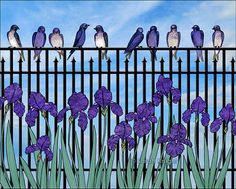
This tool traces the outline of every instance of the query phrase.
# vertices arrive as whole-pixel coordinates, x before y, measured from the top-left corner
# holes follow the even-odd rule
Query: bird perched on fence
[[[95,43],[96,47],[101,48],[109,47],[108,46],[108,36],[106,32],[104,32],[104,30],[102,26],[101,25],[97,25],[94,29],[95,29],[97,33],[95,33],[94,38]],[[106,58],[107,60],[107,50],[102,50],[101,55],[102,53],[102,59]]]
[[[58,28],[54,28],[52,33],[49,36],[49,41],[52,47],[56,48],[60,48],[64,47],[64,40],[63,36],[60,32],[60,29]],[[60,59],[62,58],[60,57],[64,55],[63,50],[57,49],[57,51],[59,54]]]
[[[126,54],[126,58],[129,59],[131,55],[133,50],[141,43],[144,37],[143,30],[143,28],[142,27],[138,27],[136,31],[131,38],[128,44],[127,48],[126,48],[124,53]]]
[[[81,23],[79,30],[77,32],[73,46],[74,47],[76,47],[81,48],[83,45],[85,41],[86,37],[86,36],[85,32],[89,25],[90,24],[83,23],[82,25]],[[68,58],[66,59],[68,60],[74,52],[75,51],[74,49],[70,51],[70,54]]]
[[[157,48],[159,44],[159,31],[157,31],[157,27],[155,26],[151,26],[149,31],[147,32],[146,39],[147,46],[150,48]],[[150,51],[152,56],[152,53],[154,53],[154,60],[157,60],[156,53],[157,50],[153,50],[153,52],[152,50]]]
[[[19,30],[19,27],[16,25],[12,25],[10,29],[11,30],[7,32],[7,34],[8,40],[11,46],[11,47],[16,48],[22,47],[22,46],[19,35],[18,36],[17,30]],[[23,50],[19,50],[20,57],[23,61],[25,60]]]
[[[44,47],[46,40],[45,28],[44,26],[40,26],[37,31],[36,33],[35,31],[32,37],[32,44],[34,48],[40,48]],[[34,50],[35,54],[34,57],[34,61],[36,58],[40,59],[41,50]]]
[[[181,36],[180,32],[177,31],[177,27],[174,23],[172,26],[171,24],[170,30],[167,34],[166,40],[167,42],[167,46],[171,48],[174,48],[179,47],[180,42],[181,38]],[[177,50],[172,50],[172,54],[177,61]]]
[[[221,29],[219,25],[216,25],[212,28],[214,31],[212,35],[213,46],[216,48],[218,48],[222,47],[222,46],[224,39],[224,33],[225,32],[221,31]],[[213,60],[217,60],[218,62],[219,58],[219,54],[220,50],[216,51],[218,50],[214,50],[214,53]]]
[[[191,33],[191,37],[193,44],[196,48],[201,48],[203,47],[204,39],[204,33],[201,29],[200,31],[200,27],[197,25],[195,25],[192,27],[193,31]],[[197,55],[197,59],[201,61],[203,61],[203,57],[202,50],[196,50]]]

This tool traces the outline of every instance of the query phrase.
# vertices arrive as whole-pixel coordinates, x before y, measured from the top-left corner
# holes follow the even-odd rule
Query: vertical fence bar
[[[98,88],[100,89],[102,85],[102,60],[101,53],[101,49],[99,49],[98,52],[98,75],[99,73],[98,78]],[[99,108],[99,120],[98,118],[99,124],[99,133],[98,131],[99,135],[97,136],[103,136],[102,133],[102,119],[101,108]],[[98,144],[99,148],[97,149],[99,149],[98,154],[100,154],[101,148],[101,137],[98,137]]]
[[[214,85],[213,89],[214,99],[214,108],[213,106],[214,112],[214,121],[217,117],[217,74],[218,76],[217,71],[217,61],[215,60],[212,62],[214,63],[213,67],[214,65],[213,71],[214,75],[213,80],[214,80],[213,85]],[[217,134],[215,132],[214,135],[214,148],[216,144],[216,138]]]
[[[46,100],[46,102],[49,102],[49,98],[48,100],[49,94],[48,95],[49,91],[49,71],[48,73],[49,67],[49,62],[48,64],[49,60],[49,50],[46,50],[45,53],[45,59],[46,63],[45,61],[46,65],[45,63],[46,68],[45,71],[46,69],[45,76],[45,90],[46,96],[45,94]],[[47,136],[49,131],[47,126],[45,128],[46,134]],[[46,118],[49,125],[48,115],[48,112],[46,112]]]
[[[154,95],[155,91],[155,63],[154,52],[155,52],[152,48],[151,58],[151,62],[152,72],[151,76],[152,84],[151,92],[152,96]],[[155,141],[155,125],[156,124],[152,123],[152,131],[151,129],[152,135],[152,149]],[[152,172],[152,181],[154,181],[155,171],[155,165],[154,168]],[[153,161],[155,160],[150,160]]]
[[[120,61],[119,50],[116,50],[116,101],[119,105],[119,100],[120,90],[119,92],[120,84],[120,65],[119,67]],[[119,141],[117,145],[117,151],[116,149],[117,154],[116,159],[116,168],[118,167],[119,159]],[[116,116],[116,125],[120,124],[119,123],[119,116]],[[116,176],[116,186],[118,186],[118,179]]]
[[[10,52],[10,84],[14,83],[13,82],[13,49],[11,49]],[[13,105],[10,109],[10,126],[11,138],[13,142],[13,134],[14,136],[13,129],[13,123],[14,125],[13,121],[14,123],[13,119],[14,121],[13,116]]]
[[[161,117],[160,126],[161,126],[160,129],[160,136],[164,135],[164,112],[163,114],[164,110],[164,98],[162,95],[162,98],[161,103],[162,101],[160,108],[160,113]],[[161,70],[161,75],[165,74],[164,73],[164,59],[162,58],[160,62]],[[161,149],[160,154],[162,154],[163,150],[163,144],[161,144]],[[160,159],[159,162],[160,160],[162,164],[163,162],[166,163],[166,162],[163,161],[165,160]],[[161,188],[164,188],[163,182],[162,181]]]
[[[110,57],[107,61],[107,69],[108,73],[107,71],[107,77],[108,89],[110,92],[111,88],[111,81],[110,83],[111,79],[111,72],[110,74],[111,66],[111,62]],[[108,107],[108,138],[110,137],[111,129],[111,116],[110,107]],[[107,154],[108,152],[107,161],[108,163],[110,159],[110,152],[109,148],[107,148]]]
[[[75,121],[73,121],[72,126],[72,153],[73,159],[75,162]],[[75,91],[75,66],[76,62],[74,58],[74,56],[71,62],[72,64],[72,93],[76,92]]]
[[[93,61],[92,56],[89,62],[90,66],[90,108],[93,104],[93,75],[94,77],[93,70]],[[91,162],[91,158],[93,143],[93,119],[90,119],[90,164]]]
[[[181,95],[182,93],[182,61],[179,57],[178,64],[178,87],[180,91]],[[181,111],[182,111],[181,108],[182,99],[180,97],[180,101],[178,103],[178,123],[181,123],[181,114],[182,116]],[[180,176],[180,181],[179,188],[181,188],[181,173]],[[180,161],[180,156],[178,158]],[[181,170],[182,172],[182,167]]]
[[[31,89],[31,50],[28,50],[28,74],[27,72],[28,78],[28,98],[29,100]],[[30,169],[31,169],[31,154],[28,154],[28,162],[27,162]],[[29,129],[28,132],[28,146],[31,145],[30,134]],[[28,186],[30,189],[29,185],[30,187],[30,183],[28,180]],[[28,110],[30,107],[29,102],[28,104]]]
[[[57,107],[58,107],[58,98],[57,93],[58,89],[57,85],[58,87],[58,62],[57,58],[55,58],[54,63],[54,102]],[[57,126],[58,126],[57,122],[57,118],[55,116],[54,123],[54,136],[56,136],[57,130]]]
[[[137,112],[137,51],[138,50],[134,49],[134,112]],[[134,180],[136,180],[137,172],[137,154],[136,152],[134,159],[135,159],[134,166]],[[136,146],[137,144],[137,136],[134,132],[134,138]]]
[[[146,75],[147,77],[146,68],[146,64],[147,62],[145,58],[144,57],[142,64],[143,62],[143,102],[146,102]],[[144,160],[143,175],[143,182],[146,174],[146,164]],[[146,143],[146,137],[144,134],[143,141],[143,149]]]
[[[231,165],[232,170],[231,173],[231,188],[235,188],[234,180],[235,172],[235,167],[234,160],[235,156],[234,141],[234,137],[235,136],[231,135],[232,150]],[[235,106],[235,101],[234,103],[235,98],[234,95],[235,85],[234,87],[235,83],[234,79],[235,67],[235,62],[233,58],[232,57],[231,64],[231,83],[232,81],[231,90],[231,102],[233,106],[234,108]]]
[[[190,109],[190,50],[187,50],[187,109]],[[190,122],[188,122],[187,127],[187,131],[189,138],[191,138],[190,133]],[[190,163],[188,157],[187,159],[187,165],[189,172],[190,170]]]
[[[208,111],[208,50],[205,50],[205,75],[204,73],[205,77],[205,95],[206,109],[205,107],[207,113]],[[207,144],[208,144],[208,127],[205,127],[205,136]]]
[[[67,102],[67,91],[66,82],[67,84],[66,79],[67,77],[66,61],[67,63],[66,58],[66,50],[64,50],[63,53],[64,54],[63,59],[63,106],[65,109]],[[63,120],[63,137],[65,142],[66,142],[67,128],[66,130],[67,126],[67,118],[66,113]],[[66,182],[66,176],[65,169],[63,169],[63,188],[66,188],[67,187]]]
[[[81,49],[81,92],[84,93],[84,51],[85,50]],[[81,129],[81,153],[83,165],[84,165],[84,133]],[[75,138],[72,139],[75,140]],[[73,137],[75,137],[74,135]]]
[[[225,70],[226,72],[226,55],[225,50],[223,50],[222,59],[223,68],[222,73],[222,107],[225,107],[226,93],[226,78],[225,80],[226,75]],[[223,162],[225,162],[225,153],[226,143],[225,145],[226,140],[224,141],[225,140],[221,140],[223,141],[222,146],[224,148],[223,151]],[[224,134],[226,138],[226,134],[224,130],[226,126],[226,124],[227,123],[223,122],[222,137]],[[223,186],[225,189],[225,181],[224,179]],[[223,164],[222,162],[222,166],[223,168]]]
[[[20,164],[20,157],[22,157],[22,117],[20,117],[19,120],[19,166]],[[22,87],[22,61],[20,58],[19,63],[19,85],[21,89]],[[20,102],[22,102],[22,99],[20,99]]]
[[[199,66],[200,62],[197,58],[196,63],[196,97],[200,96],[199,95]],[[199,122],[198,120],[197,125],[194,126],[198,127],[196,129],[196,133],[194,133],[196,136],[197,152],[196,157],[197,155],[199,159]],[[201,167],[198,168],[201,170]]]
[[[36,84],[37,88],[36,89],[38,94],[40,91],[40,60],[39,58],[36,62],[37,66],[36,75]],[[40,136],[40,115],[39,116],[37,120],[37,138],[41,137]],[[40,112],[38,113],[40,114]]]
[[[128,93],[129,95],[129,89],[128,91],[129,86],[128,77],[129,76],[128,72],[129,68],[128,66],[129,62],[127,58],[124,63],[125,63],[125,115],[128,114],[129,102],[128,97],[129,97]],[[126,142],[125,155],[125,167],[122,168],[125,169],[127,168],[128,160],[128,145]]]

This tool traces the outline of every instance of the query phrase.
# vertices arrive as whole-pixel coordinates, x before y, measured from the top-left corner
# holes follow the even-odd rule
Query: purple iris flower
[[[151,129],[151,123],[156,123],[157,121],[156,115],[155,117],[154,114],[154,108],[152,104],[152,102],[144,102],[144,103],[139,105],[137,108],[137,113],[133,112],[128,113],[125,117],[126,121],[130,121],[134,120],[134,131],[140,138],[149,133]]]
[[[170,103],[170,95],[172,95],[172,102],[176,104],[180,100],[181,96],[180,90],[173,87],[173,82],[168,78],[166,78],[162,75],[160,75],[156,84],[157,91],[153,96],[153,102],[155,106],[159,106],[159,105],[161,102],[162,97],[165,96],[168,98],[168,103]]]
[[[235,114],[232,104],[227,104],[224,108],[223,107],[219,113],[220,117],[215,119],[211,124],[210,127],[210,131],[214,133],[218,131],[223,122],[227,123],[226,124],[225,133],[227,132],[228,123],[231,122],[232,126],[232,134],[235,135],[236,133],[236,129],[234,117],[235,117]]]
[[[44,113],[49,112],[53,117],[57,117],[57,108],[55,104],[51,102],[49,102],[47,103],[45,98],[41,93],[31,92],[29,99],[29,102],[30,108],[27,114],[26,115],[25,120],[29,127],[31,127],[35,125],[35,121],[38,117],[39,115],[39,113],[40,111],[45,118],[46,114]]]
[[[208,126],[208,125],[210,121],[210,117],[208,113],[206,111],[205,113],[206,103],[200,96],[198,97],[194,100],[193,101],[191,105],[191,108],[186,110],[183,114],[182,118],[185,123],[186,123],[190,122],[191,116],[194,112],[197,116],[200,114],[201,114],[201,122],[203,126]]]
[[[69,97],[68,102],[69,106],[66,107],[61,110],[58,114],[57,118],[57,122],[61,122],[63,119],[67,111],[70,110],[71,112],[70,121],[74,120],[78,118],[78,126],[84,131],[87,127],[88,120],[87,119],[87,114],[84,113],[88,106],[88,100],[86,96],[81,92],[75,92]]]
[[[18,117],[22,117],[23,116],[25,111],[25,107],[24,104],[19,100],[22,98],[23,92],[19,85],[16,83],[11,84],[11,85],[4,89],[4,96],[2,97],[0,97],[0,110],[1,110],[3,106],[5,101],[9,102],[8,103],[6,107],[7,112],[9,107],[9,105],[13,104],[13,109],[15,113]]]
[[[39,137],[36,144],[33,144],[27,147],[25,151],[26,154],[34,153],[34,152],[39,150],[41,152],[39,153],[44,152],[48,161],[51,161],[53,158],[53,153],[50,148],[51,142],[49,137],[45,135],[40,137]]]
[[[159,137],[157,141],[159,143],[167,143],[166,150],[167,154],[171,156],[172,158],[177,157],[177,156],[182,154],[184,150],[184,146],[183,144],[187,145],[190,147],[192,147],[192,144],[190,140],[186,138],[187,134],[185,133],[187,132],[185,127],[181,124],[175,124],[171,127],[170,132],[170,134],[168,135],[164,135]]]
[[[111,136],[108,140],[108,146],[110,150],[114,151],[120,139],[123,141],[123,144],[126,140],[128,143],[128,148],[130,151],[134,148],[135,144],[133,137],[131,137],[132,132],[132,128],[131,127],[127,122],[123,121],[122,122],[118,124],[115,128],[115,134]]]
[[[102,114],[105,115],[107,110],[108,105],[109,106],[111,107],[111,111],[116,115],[119,116],[123,115],[123,111],[121,107],[121,106],[116,103],[112,101],[112,94],[106,87],[102,86],[94,95],[95,100],[95,104],[90,107],[88,111],[88,115],[89,119],[93,119],[97,116],[98,112],[98,108],[101,107],[102,109]]]

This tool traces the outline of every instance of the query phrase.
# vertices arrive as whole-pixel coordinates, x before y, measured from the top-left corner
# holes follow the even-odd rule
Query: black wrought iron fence
[[[181,100],[176,107],[171,107],[171,113],[176,114],[176,121],[181,122],[183,112],[186,108],[190,108],[191,98],[197,96],[201,93],[207,104],[207,110],[212,109],[211,120],[217,118],[217,110],[223,107],[228,103],[235,105],[235,58],[236,48],[221,48],[222,55],[219,61],[213,60],[210,54],[215,48],[203,48],[204,56],[204,62],[195,61],[195,48],[178,48],[180,58],[177,60],[172,59],[172,49],[166,48],[158,48],[157,52],[159,60],[155,61],[151,56],[148,48],[135,49],[130,60],[124,59],[123,52],[124,48],[108,48],[109,59],[104,61],[101,56],[101,49],[93,48],[84,48],[75,50],[81,56],[67,61],[67,52],[73,48],[63,48],[64,56],[61,60],[50,57],[50,53],[55,51],[55,49],[49,48],[42,48],[44,55],[41,60],[33,61],[32,56],[33,48],[22,48],[27,55],[25,63],[20,60],[17,62],[15,56],[18,56],[18,49],[6,48],[0,48],[0,51],[2,55],[0,63],[0,90],[2,95],[6,85],[15,82],[19,83],[22,88],[26,87],[25,95],[29,97],[33,87],[38,93],[44,88],[46,100],[52,98],[56,105],[65,107],[67,103],[67,96],[76,91],[87,92],[90,104],[93,105],[93,93],[104,84],[108,89],[115,92],[115,102],[124,104],[124,112],[135,111],[139,101],[151,100],[150,97],[155,91],[155,83],[159,74],[164,74],[171,78],[183,94],[187,94]],[[10,115],[11,123],[10,121],[11,135],[13,141],[17,140],[15,144],[19,151],[19,157],[23,155],[25,147],[22,142],[26,139],[29,146],[30,142],[30,137],[28,132],[26,136],[22,131],[25,124],[23,117],[18,120],[13,119],[13,111],[11,110]],[[81,132],[81,151],[83,163],[85,161],[84,156],[85,152],[92,155],[92,126],[95,122],[90,119],[89,146],[88,146],[83,132]],[[231,165],[228,171],[231,175],[229,179],[231,183],[230,188],[235,188],[235,175],[236,169],[235,162],[234,138],[231,136],[231,142],[233,146]],[[161,104],[159,111],[161,125],[161,134],[164,134],[165,116],[166,118],[165,104]],[[108,138],[112,133],[112,125],[119,124],[120,118],[116,116],[115,120],[108,112]],[[212,141],[216,144],[216,134],[210,135],[206,126],[205,130],[207,142]],[[116,164],[111,171],[116,172],[120,155],[119,148],[116,151]],[[101,113],[98,118],[98,136],[101,136],[102,128]],[[38,119],[36,126],[37,137],[39,137],[42,128],[40,119]],[[63,123],[64,139],[66,139],[67,128],[67,121],[65,118]],[[203,145],[203,141],[198,141],[201,134],[198,127],[197,138],[198,148]],[[72,134],[72,150],[75,159],[75,136]],[[35,171],[35,167],[31,166],[31,157],[29,154],[28,159],[28,163],[32,171]],[[56,120],[51,120],[54,125],[54,134],[58,125]],[[154,142],[155,129],[152,129],[151,137]],[[63,178],[63,186],[66,187],[66,177],[64,173]],[[188,136],[190,136],[192,129],[188,123]],[[98,53],[93,55],[86,56],[87,52]],[[101,137],[98,137],[99,147],[101,143]],[[76,127],[74,126],[71,133],[75,133]],[[89,171],[89,167],[84,167],[85,171]],[[128,159],[128,153],[126,153],[126,164]],[[153,172],[153,178],[157,169],[155,168]],[[19,138],[15,139],[16,132]],[[117,181],[111,185],[116,186]],[[188,167],[191,172],[190,166],[188,161]],[[4,122],[1,115],[1,123]],[[145,136],[142,143],[145,144]],[[137,160],[135,164],[137,172]],[[225,149],[223,158],[225,160]],[[230,99],[225,97],[230,95]],[[0,114],[3,115],[4,109]],[[134,140],[137,141],[137,135]],[[93,87],[96,83],[97,87]],[[155,124],[151,125],[155,128]],[[109,152],[107,156],[109,160]]]

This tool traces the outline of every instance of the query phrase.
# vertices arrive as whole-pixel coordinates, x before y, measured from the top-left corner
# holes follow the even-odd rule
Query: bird
[[[32,37],[32,44],[34,48],[40,48],[44,47],[46,41],[46,37],[45,28],[44,26],[40,26],[37,31],[36,33],[35,31]],[[35,54],[34,55],[34,61],[37,57],[39,61],[40,57],[41,50],[34,50]]]
[[[193,44],[196,48],[201,48],[203,47],[204,39],[204,33],[201,29],[200,31],[200,27],[197,25],[195,25],[192,27],[193,31],[191,33],[191,37]],[[200,61],[204,61],[203,60],[202,50],[196,50],[197,55],[197,59]]]
[[[170,48],[178,48],[180,43],[181,37],[180,31],[179,33],[177,30],[177,26],[174,24],[172,24],[170,28],[170,30],[167,34],[166,40],[167,42],[167,46]],[[172,54],[177,61],[177,50],[173,50],[172,53]]]
[[[94,36],[95,46],[99,48],[104,48],[108,47],[108,36],[106,32],[104,32],[104,30],[102,26],[101,25],[97,25],[94,29],[96,30],[96,32]],[[102,59],[108,59],[107,54],[107,50],[102,50],[101,55],[102,55]]]
[[[9,47],[18,48],[22,47],[22,46],[19,35],[18,36],[17,30],[19,30],[19,27],[17,25],[13,25],[10,27],[10,31],[7,32],[7,37],[9,42],[11,46]],[[19,52],[21,60],[25,61],[23,60],[25,60],[23,50],[19,50]]]
[[[128,44],[126,50],[125,48],[124,54],[126,54],[126,58],[129,59],[131,55],[133,50],[141,43],[144,37],[143,30],[143,28],[142,27],[138,27],[136,31],[131,38]]]
[[[52,47],[57,48],[63,48],[64,46],[64,40],[63,36],[60,32],[60,29],[58,28],[54,28],[52,32],[53,33],[50,33],[49,37],[49,41]],[[59,54],[60,60],[62,55],[63,57],[64,55],[63,50],[57,49],[57,51]]]
[[[159,44],[159,31],[157,31],[157,27],[155,26],[151,26],[149,31],[147,32],[146,37],[146,42],[148,47],[151,48],[157,48]],[[152,50],[150,51],[152,56],[152,53],[154,53],[154,60],[157,60],[156,53],[157,50],[152,51]]]
[[[221,29],[219,25],[216,25],[212,28],[214,31],[212,35],[213,47],[218,48],[222,47],[222,46],[224,39],[224,33]],[[213,60],[217,60],[218,62],[219,58],[219,54],[220,50],[216,51],[218,50],[214,50],[214,53]]]
[[[84,23],[82,25],[81,23],[79,30],[77,32],[74,42],[73,47],[76,47],[81,48],[83,45],[85,41],[86,37],[86,36],[85,32],[88,27],[89,26],[91,25]],[[74,52],[75,51],[74,49],[70,51],[70,54],[68,58],[66,59],[68,60]]]

